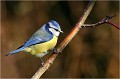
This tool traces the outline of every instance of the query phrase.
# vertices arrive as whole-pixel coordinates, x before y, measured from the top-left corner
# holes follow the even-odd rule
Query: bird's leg
[[[58,54],[57,49],[55,48],[53,48],[53,53]]]
[[[41,57],[40,58],[42,62],[43,63],[41,63],[43,67],[44,63],[44,62]]]

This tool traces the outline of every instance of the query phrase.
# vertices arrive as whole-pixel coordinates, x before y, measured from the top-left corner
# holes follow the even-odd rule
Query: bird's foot
[[[53,51],[55,54],[59,54],[60,51],[60,53],[63,52],[58,50],[60,49],[55,48],[54,47]]]

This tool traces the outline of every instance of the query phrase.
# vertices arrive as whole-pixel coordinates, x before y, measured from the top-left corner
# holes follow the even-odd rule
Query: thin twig
[[[82,28],[87,27],[93,27],[104,24],[105,23],[107,23],[117,28],[118,29],[120,29],[120,27],[108,21],[114,17],[116,16],[114,15],[112,16],[107,16],[100,21],[94,24],[84,24],[83,23]]]
[[[36,72],[32,78],[33,79],[39,79],[42,75],[50,66],[58,55],[59,53],[60,52],[61,52],[72,39],[77,33],[80,29],[81,28],[83,28],[81,26],[83,25],[86,19],[90,13],[95,3],[95,1],[90,1],[88,5],[84,11],[84,12],[79,21],[68,35],[60,44],[54,54],[53,52],[52,54],[43,65],[43,66],[39,68],[37,72]]]
[[[120,26],[116,26],[118,25],[112,23],[108,21],[107,23],[117,28],[118,29],[120,29]]]

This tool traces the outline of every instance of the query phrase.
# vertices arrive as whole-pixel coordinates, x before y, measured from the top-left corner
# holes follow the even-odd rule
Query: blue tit
[[[48,53],[48,49],[49,50],[55,49],[54,48],[57,42],[59,34],[63,32],[63,30],[62,32],[60,26],[56,21],[53,20],[49,21],[49,22],[45,24],[32,35],[30,39],[28,39],[25,43],[15,50],[7,54],[6,55],[6,56],[17,53],[23,51],[23,52],[27,52],[31,53],[31,54],[36,56],[38,57],[42,57]]]

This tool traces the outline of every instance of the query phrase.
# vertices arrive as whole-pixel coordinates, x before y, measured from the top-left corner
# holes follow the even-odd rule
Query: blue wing
[[[47,41],[48,40],[45,41],[44,39],[36,38],[31,38],[33,39],[29,39],[29,40],[25,42],[23,46],[26,47],[37,44],[42,43]]]
[[[43,27],[39,29],[37,30],[39,31],[37,31],[33,34],[29,40],[28,40],[21,46],[18,48],[24,47],[28,47],[36,44],[43,43],[52,39],[53,38],[53,34],[48,33],[46,29],[45,28],[46,25],[43,25]]]

